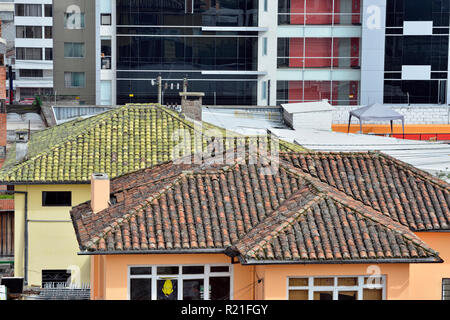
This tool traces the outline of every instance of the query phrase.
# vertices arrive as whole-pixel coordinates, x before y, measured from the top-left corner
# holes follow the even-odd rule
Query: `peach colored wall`
[[[113,255],[105,256],[104,272],[105,274],[105,284],[104,291],[106,300],[127,300],[127,277],[129,265],[166,265],[171,264],[175,265],[190,264],[230,264],[230,258],[222,254],[183,254],[162,255]],[[252,284],[252,280],[254,276],[253,272],[254,268],[250,266],[243,266],[239,264],[234,264],[234,292],[234,300],[246,300],[253,299],[254,293]],[[98,282],[101,277],[95,277],[95,280],[91,283],[91,287],[98,288],[102,286]],[[101,287],[98,292],[103,292]]]
[[[354,264],[338,265],[284,265],[262,266],[243,266],[239,264],[233,264],[234,274],[234,300],[264,300],[287,300],[287,278],[291,276],[328,276],[351,275],[372,275],[373,271],[367,270],[371,265]],[[208,264],[229,264],[231,259],[221,254],[187,254],[185,255],[121,255],[99,256],[94,257],[92,264],[93,279],[92,286],[94,290],[93,294],[97,299],[118,300],[127,300],[127,274],[129,265]],[[386,275],[386,296],[387,300],[410,299],[410,264],[382,264],[375,266],[380,268],[381,274]],[[257,284],[258,279],[264,280]]]
[[[328,276],[351,275],[355,276],[364,275],[371,275],[374,273],[367,269],[372,265],[354,264],[339,265],[325,264],[319,265],[287,265],[281,266],[279,265],[265,266],[264,279],[264,296],[266,300],[287,300],[287,278],[294,276]],[[409,299],[409,264],[380,264],[375,266],[380,268],[381,274],[386,276],[386,300]]]
[[[439,252],[440,257],[444,260],[444,263],[438,264],[415,264],[411,265],[411,299],[432,300],[442,300],[442,278],[450,278],[450,233],[444,232],[417,232],[416,235],[418,236],[433,249]]]

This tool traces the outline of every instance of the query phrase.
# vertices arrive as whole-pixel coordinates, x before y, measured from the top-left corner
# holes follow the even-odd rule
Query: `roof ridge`
[[[293,225],[293,223],[297,221],[297,219],[309,210],[310,210],[311,206],[325,198],[325,193],[320,193],[313,198],[304,205],[303,205],[301,209],[297,211],[292,211],[292,214],[270,231],[268,227],[272,221],[279,217],[280,210],[284,210],[284,204],[289,201],[300,196],[301,194],[301,190],[296,191],[290,198],[286,199],[277,209],[273,211],[271,215],[267,217],[262,221],[250,230],[235,246],[241,253],[244,250],[249,247],[252,247],[247,253],[254,253],[259,250],[264,248],[270,241],[284,230],[289,227]],[[269,230],[267,235],[263,239],[256,241],[253,238],[255,232],[261,235],[262,231],[260,231],[261,228]],[[243,243],[248,239],[257,243],[251,246]]]
[[[334,194],[330,192],[326,192],[329,197],[334,201],[351,210],[362,216],[366,219],[370,220],[374,222],[382,225],[388,229],[398,234],[407,240],[420,247],[424,250],[428,252],[438,256],[440,253],[427,246],[424,246],[425,242],[422,241],[418,242],[417,239],[412,237],[409,233],[413,233],[409,228],[387,216],[386,216],[374,209],[361,203],[358,207],[353,207],[345,200],[355,201],[359,202],[358,200],[354,200],[345,194],[344,196],[340,195]],[[364,210],[371,211],[375,215],[371,215],[364,212]],[[351,199],[344,199],[349,198]]]
[[[434,254],[438,256],[438,252],[429,247],[424,247],[425,242],[418,242],[408,234],[414,232],[408,227],[396,221],[375,209],[366,205],[360,201],[351,197],[338,189],[321,181],[317,178],[314,177],[287,163],[282,159],[281,162],[289,168],[283,168],[291,173],[296,174],[312,184],[320,192],[325,194],[332,199],[349,209],[361,215],[365,218],[380,224],[397,233],[408,240],[419,246],[426,251]],[[372,212],[375,216],[369,216],[359,209],[363,209],[367,211]],[[354,202],[358,204],[357,206],[351,206],[349,202]],[[396,228],[392,226],[396,224]],[[402,233],[399,229],[403,231]]]

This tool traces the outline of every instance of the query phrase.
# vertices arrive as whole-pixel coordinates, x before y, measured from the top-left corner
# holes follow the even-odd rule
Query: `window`
[[[101,25],[111,25],[111,14],[101,14]]]
[[[263,38],[263,56],[267,56],[268,48],[268,40],[265,36],[265,38]]]
[[[66,284],[71,276],[72,275],[66,271],[68,270],[42,270],[42,287],[50,286],[54,286],[62,284]]]
[[[45,48],[45,60],[49,61],[53,60],[53,48]]]
[[[64,44],[64,57],[67,58],[84,58],[85,54],[85,44],[83,43],[77,43],[67,42],[65,43]]]
[[[133,266],[129,267],[129,274],[128,291],[130,300],[229,300],[231,296],[231,267],[227,265],[216,266],[206,265],[175,265],[171,266]],[[205,291],[205,287],[210,289]]]
[[[109,39],[102,39],[101,42],[101,68],[105,70],[107,70],[111,69],[112,65],[111,40]]]
[[[264,0],[264,11],[267,12],[268,12],[268,0]]]
[[[15,7],[15,15],[18,16],[42,17],[42,5],[40,4],[16,4]]]
[[[52,4],[45,4],[44,7],[44,11],[45,17],[53,17]]]
[[[43,70],[39,69],[20,69],[19,72],[20,77],[31,77],[42,78],[43,76]]]
[[[19,60],[42,60],[42,49],[40,48],[16,48],[16,58]]]
[[[447,278],[442,280],[442,299],[445,300],[450,300],[450,278]]]
[[[84,29],[85,27],[85,14],[83,13],[79,13],[74,12],[70,13],[65,13],[64,22],[65,28],[68,29]]]
[[[291,300],[383,300],[385,295],[385,276],[376,277],[358,276],[347,276],[337,277],[331,276],[329,277],[302,277],[288,278],[288,299]]]
[[[55,192],[46,191],[42,192],[42,206],[72,206],[71,192]]]
[[[262,97],[260,97],[264,100],[267,99],[267,83],[268,82],[264,81],[262,83]]]
[[[16,26],[16,37],[19,38],[27,38],[31,39],[42,38],[42,27],[40,26]]]
[[[83,72],[65,72],[65,87],[68,88],[84,88],[85,86],[85,73]]]
[[[48,39],[52,39],[52,26],[45,26],[45,38]]]

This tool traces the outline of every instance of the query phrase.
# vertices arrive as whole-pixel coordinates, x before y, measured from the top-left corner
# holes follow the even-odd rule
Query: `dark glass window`
[[[447,80],[385,80],[384,85],[384,103],[392,103],[405,104],[409,103],[414,104],[441,104],[446,102]]]
[[[162,70],[164,69],[173,70],[256,70],[257,66],[257,43],[258,39],[255,37],[182,37],[118,37],[117,45],[118,59],[118,69],[127,70]]]
[[[182,269],[182,273],[185,274],[203,274],[204,272],[204,267],[202,266],[184,266]]]
[[[386,27],[402,27],[404,21],[433,21],[433,26],[449,26],[449,12],[450,0],[444,0],[387,0],[387,6]]]
[[[71,192],[53,192],[46,191],[42,192],[42,206],[72,206]]]
[[[49,61],[52,60],[53,60],[53,48],[45,48],[45,60]]]
[[[150,267],[133,267],[132,269],[131,267],[130,274],[133,275],[151,275],[152,273],[152,268]]]
[[[39,69],[20,69],[19,72],[20,77],[31,77],[42,78],[43,76],[43,70]]]
[[[117,0],[117,25],[169,25],[192,26],[258,26],[258,0],[176,0],[154,1],[141,1]]]
[[[151,300],[151,279],[130,279],[130,299],[133,300]]]
[[[431,65],[432,71],[448,71],[448,58],[449,40],[448,36],[387,36],[385,49],[386,53],[385,60],[385,71],[401,71],[403,65]]]
[[[210,278],[210,299],[213,300],[229,300],[230,298],[230,278],[228,277],[214,277]]]
[[[45,17],[52,17],[53,15],[53,13],[52,4],[45,4],[44,7]]]
[[[203,300],[204,294],[204,280],[202,279],[196,279],[194,280],[183,280],[183,300]]]
[[[168,266],[166,267],[158,267],[157,270],[157,274],[160,275],[175,275],[179,274],[179,267],[177,266]]]

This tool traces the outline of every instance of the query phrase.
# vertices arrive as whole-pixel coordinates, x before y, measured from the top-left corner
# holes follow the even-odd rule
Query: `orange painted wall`
[[[243,266],[239,264],[234,264],[234,300],[241,300],[283,300],[287,299],[287,278],[291,276],[308,276],[373,275],[368,269],[371,265],[352,264],[340,265],[301,265]],[[94,299],[121,300],[127,300],[127,274],[129,265],[214,264],[230,263],[230,258],[220,254],[209,254],[198,255],[189,254],[185,255],[123,255],[95,256],[91,259],[93,276],[91,278],[92,294]],[[425,264],[422,269],[406,264],[378,264],[381,274],[386,275],[387,286],[386,291],[386,297],[391,300],[421,298],[418,292],[434,299],[438,298],[440,290],[437,286],[437,280],[441,275],[437,276],[429,290],[423,290],[421,286],[427,284],[426,280],[422,281],[414,280],[414,287],[410,286],[410,276],[419,276],[423,273],[435,273],[435,270],[441,270],[441,266],[437,264]],[[410,268],[416,268],[413,275],[410,271]],[[441,239],[436,239],[437,243],[442,245]],[[445,256],[450,255],[450,248]],[[415,294],[411,294],[414,288]],[[263,280],[258,283],[258,279]]]
[[[419,237],[432,248],[439,252],[440,257],[444,260],[444,263],[438,264],[417,264],[411,265],[410,271],[411,275],[411,299],[432,300],[438,300],[442,299],[442,278],[450,278],[450,233],[446,232],[419,232],[415,234]]]
[[[95,288],[96,292],[100,293],[104,292],[104,295],[98,296],[109,300],[127,300],[127,274],[129,265],[166,265],[171,264],[175,265],[190,264],[230,264],[230,258],[222,254],[188,254],[184,255],[180,254],[175,255],[114,255],[104,256],[105,261],[104,266],[104,285],[101,284],[102,275],[92,278],[91,287]],[[239,264],[234,264],[234,300],[252,300],[255,294],[253,287],[251,285],[254,274],[255,267],[249,266],[243,266]],[[96,261],[96,259],[91,260]]]
[[[368,269],[371,265],[352,264],[342,265],[322,265],[304,265],[264,266],[264,297],[268,300],[287,300],[287,278],[294,276],[328,276],[351,275],[355,276],[364,275],[373,275]],[[377,265],[380,269],[382,275],[386,275],[386,298],[389,300],[398,300],[409,299],[410,295],[409,284],[409,275],[410,273],[408,264],[382,264]]]
[[[450,134],[450,125],[438,125],[434,124],[432,125],[405,125],[405,133],[443,133]],[[390,124],[363,124],[363,133],[390,133],[391,131]],[[332,130],[338,132],[342,132],[347,133],[348,128],[348,124],[332,124]],[[394,123],[394,134],[402,134],[402,126]],[[350,130],[351,133],[357,133],[360,129],[359,124],[352,124]]]

